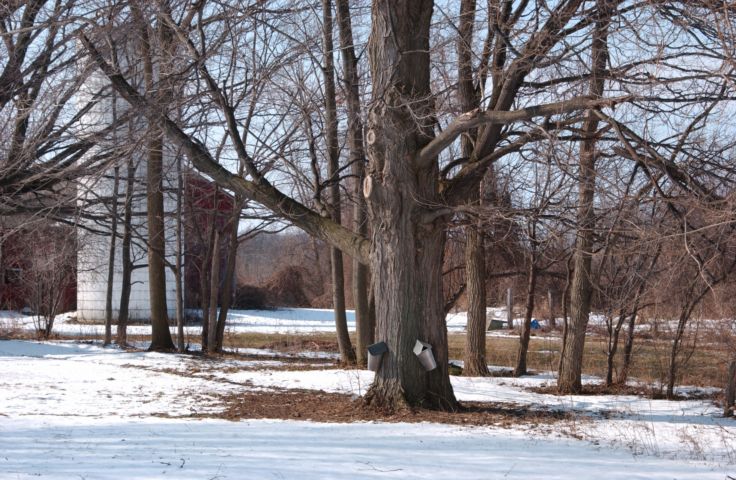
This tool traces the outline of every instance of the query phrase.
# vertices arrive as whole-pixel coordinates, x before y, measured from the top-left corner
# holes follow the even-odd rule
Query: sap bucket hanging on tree
[[[413,350],[415,354],[418,358],[423,367],[428,371],[434,370],[437,366],[435,359],[433,355],[431,345],[427,343],[417,339]]]
[[[367,347],[368,353],[368,369],[375,372],[379,370],[382,360],[384,354],[388,351],[388,345],[384,342],[378,342]]]

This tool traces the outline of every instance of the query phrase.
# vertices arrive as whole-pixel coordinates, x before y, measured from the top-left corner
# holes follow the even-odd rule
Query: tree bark
[[[618,347],[620,332],[626,318],[626,309],[621,309],[615,326],[612,325],[613,319],[609,319],[611,323],[608,324],[608,338],[607,359],[606,381],[605,385],[610,388],[613,384],[613,373],[615,356],[618,350]]]
[[[638,313],[638,308],[635,308],[629,317],[628,321],[623,353],[622,366],[620,374],[617,378],[617,383],[621,385],[625,385],[628,379],[628,375],[630,371],[635,333],[635,329],[636,317]]]
[[[438,166],[436,161],[417,169],[417,154],[432,137],[432,103],[429,81],[429,32],[433,6],[429,0],[374,0],[372,12],[372,31],[368,46],[373,85],[373,101],[369,112],[366,139],[369,162],[369,173],[363,186],[374,231],[370,254],[376,303],[377,339],[388,343],[389,348],[366,399],[369,403],[393,409],[407,404],[454,410],[457,405],[449,379],[446,329],[443,312],[442,277],[442,259],[445,240],[443,219],[423,220],[427,205],[438,205]],[[418,338],[432,344],[437,366],[433,371],[425,371],[413,353],[413,346]]]
[[[128,159],[125,201],[123,216],[123,233],[121,241],[121,292],[116,337],[116,341],[119,346],[127,346],[127,326],[129,314],[129,308],[131,289],[131,282],[133,266],[131,258],[132,220],[132,206],[135,184],[135,172],[136,168],[132,157]]]
[[[519,348],[517,358],[517,364],[514,370],[514,376],[518,377],[527,374],[527,356],[530,340],[531,324],[535,303],[535,295],[538,272],[535,247],[532,247],[531,257],[529,261],[525,313],[524,322],[520,332],[520,337]],[[532,243],[536,242],[533,238]]]
[[[556,320],[554,312],[554,300],[553,293],[550,288],[547,292],[547,300],[549,313],[549,317],[548,322],[549,328],[554,329],[556,328]]]
[[[736,359],[732,359],[730,363],[728,371],[728,377],[725,391],[724,406],[724,417],[731,417],[736,415]]]
[[[507,290],[506,302],[507,318],[507,326],[509,330],[513,329],[514,310],[513,307],[513,288],[509,287]]]
[[[581,146],[579,172],[579,191],[577,221],[577,234],[574,258],[574,268],[570,296],[570,309],[571,317],[568,327],[558,380],[558,389],[560,393],[579,393],[582,388],[581,379],[586,331],[589,318],[592,289],[591,265],[595,223],[594,201],[595,193],[595,170],[598,118],[592,111],[587,111],[583,127],[584,140]],[[590,92],[595,99],[603,96],[605,85],[605,72],[608,57],[607,48],[608,30],[610,19],[609,0],[597,0],[597,18],[593,34],[591,53],[591,74]]]
[[[569,307],[569,297],[572,275],[572,263],[573,255],[571,255],[566,262],[566,268],[565,287],[564,287],[561,299],[562,307],[562,319],[563,323],[561,341],[561,350],[557,368],[558,378],[562,367],[562,362],[565,357],[565,345],[567,344],[567,340],[569,321],[568,309]]]
[[[485,376],[489,375],[485,354],[486,350],[486,318],[485,261],[482,244],[482,235],[478,228],[469,225],[466,229],[466,277],[468,308],[467,318],[465,353],[463,374],[469,376]]]
[[[667,377],[666,397],[669,399],[674,399],[674,389],[677,377],[677,371],[679,366],[677,357],[680,352],[680,348],[684,335],[687,324],[695,308],[702,300],[705,296],[718,282],[717,280],[705,285],[696,293],[696,283],[699,279],[700,271],[692,281],[691,287],[685,296],[685,302],[681,309],[675,334],[671,347]]]
[[[350,171],[353,178],[353,230],[363,236],[367,236],[367,216],[365,202],[362,193],[362,184],[365,174],[365,154],[363,142],[363,127],[361,117],[361,105],[359,89],[358,62],[355,52],[350,13],[349,0],[336,0],[336,8],[339,31],[340,47],[344,75],[343,81],[347,99],[348,137]],[[369,302],[368,298],[369,284],[369,267],[353,257],[352,272],[353,276],[352,281],[357,335],[356,358],[357,362],[362,365],[366,363],[367,346],[373,343],[374,334],[369,317]]]
[[[216,187],[213,194],[213,209],[211,213],[209,225],[207,226],[206,235],[207,241],[204,258],[201,264],[200,278],[201,292],[202,327],[201,340],[203,352],[208,352],[209,344],[209,324],[215,320],[210,318],[211,286],[214,244],[216,229],[216,209],[218,192],[218,188]]]
[[[169,329],[166,293],[165,236],[163,186],[163,131],[157,123],[149,122],[148,132],[146,197],[147,201],[148,270],[149,282],[149,293],[152,331],[149,351],[171,351],[175,349]],[[138,21],[141,41],[140,45],[146,93],[154,96],[155,86],[153,55],[148,30],[148,25],[138,4],[133,1],[132,8],[133,14]],[[155,94],[161,100],[161,91]]]
[[[180,353],[185,352],[184,326],[183,271],[182,257],[183,255],[183,219],[182,215],[183,199],[184,190],[183,185],[183,174],[181,166],[182,162],[181,156],[177,157],[177,191],[176,218],[175,269],[175,292],[176,312],[177,334],[177,348]]]
[[[216,350],[217,330],[217,314],[219,293],[220,249],[220,236],[219,231],[215,229],[212,253],[210,275],[210,292],[207,341],[207,351],[214,354]]]
[[[104,345],[109,345],[112,341],[112,324],[113,310],[112,306],[113,300],[113,290],[115,274],[115,260],[117,235],[118,205],[119,173],[119,166],[114,167],[114,175],[111,210],[112,215],[110,244],[108,260],[108,271],[106,291],[105,318],[105,324]]]
[[[485,276],[485,252],[481,224],[472,220],[465,228],[466,241],[465,252],[466,280],[466,291],[468,304],[463,375],[471,376],[485,376],[489,374],[486,362],[486,326],[487,322]],[[475,0],[462,0],[460,7],[458,49],[458,96],[462,111],[467,112],[479,107],[478,100],[473,83],[472,56],[472,41],[476,4]],[[460,140],[463,157],[470,157],[473,149],[473,139],[476,135],[476,131],[472,130]],[[472,200],[479,206],[482,200],[479,187],[473,193]]]
[[[243,205],[242,199],[236,197],[236,206],[230,221],[231,227],[228,244],[228,253],[223,286],[220,297],[220,309],[217,321],[215,352],[222,353],[224,342],[224,334],[227,317],[232,301],[234,285],[235,285],[235,270],[237,258],[238,240],[238,226],[241,212]]]
[[[335,224],[341,224],[341,203],[339,171],[339,155],[337,115],[333,51],[334,47],[333,39],[332,0],[322,0],[323,18],[323,57],[324,61],[323,70],[325,86],[326,139],[327,143],[330,202],[330,215]],[[344,267],[342,253],[337,247],[331,246],[330,250],[331,254],[331,272],[334,316],[336,326],[338,345],[342,363],[348,364],[355,363],[355,353],[351,344],[347,322],[345,307]]]

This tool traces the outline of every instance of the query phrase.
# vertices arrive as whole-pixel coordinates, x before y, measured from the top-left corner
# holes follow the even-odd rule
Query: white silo
[[[117,319],[120,303],[122,272],[121,247],[122,224],[128,164],[131,159],[135,167],[134,195],[132,202],[132,232],[131,258],[134,264],[131,280],[131,291],[129,307],[129,319],[133,321],[146,321],[150,319],[150,307],[147,247],[146,156],[146,121],[140,116],[134,114],[112,132],[106,135],[88,155],[97,155],[114,151],[117,160],[102,172],[96,172],[81,181],[78,188],[80,210],[79,247],[77,255],[77,311],[80,321],[104,321],[109,265],[110,246],[113,214],[118,214],[117,236],[114,267],[112,301],[113,319]],[[78,104],[82,106],[102,92],[101,98],[96,105],[83,115],[79,135],[88,135],[110,126],[114,118],[120,118],[130,110],[126,102],[112,95],[108,79],[97,69],[88,79],[80,90]],[[167,262],[174,264],[175,238],[176,185],[175,154],[169,148],[164,147],[164,198]],[[126,77],[136,79],[136,55],[132,48],[118,50],[117,57],[121,70],[128,70]],[[175,279],[171,268],[166,268],[166,292],[169,315],[173,317],[175,309]],[[117,212],[113,212],[110,200],[114,190],[114,163],[119,166],[119,182]]]

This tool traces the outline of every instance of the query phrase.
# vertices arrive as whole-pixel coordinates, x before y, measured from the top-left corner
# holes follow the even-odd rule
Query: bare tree
[[[574,267],[571,285],[571,320],[568,325],[565,339],[564,354],[561,360],[558,382],[558,390],[562,393],[576,393],[582,389],[581,380],[582,364],[587,325],[590,313],[590,301],[593,288],[591,267],[595,221],[594,207],[597,149],[597,140],[599,119],[594,113],[589,111],[583,126],[584,139],[580,151],[578,208],[576,245],[573,259]],[[605,84],[604,72],[608,62],[608,37],[612,11],[619,1],[597,0],[597,16],[591,45],[590,94],[594,97],[600,97],[604,94]]]
[[[353,189],[353,231],[366,237],[368,233],[367,213],[362,190],[366,161],[363,140],[363,122],[361,116],[361,100],[359,88],[358,60],[355,51],[349,0],[336,0],[336,9],[339,31],[341,59],[342,57],[344,90],[347,98],[347,141],[349,149],[348,161],[352,177]],[[352,268],[352,282],[357,334],[356,359],[359,364],[364,364],[367,360],[367,346],[374,343],[375,321],[369,310],[369,267],[353,257]]]
[[[442,306],[441,271],[445,225],[453,210],[437,208],[449,200],[465,198],[466,188],[475,188],[482,177],[477,174],[488,163],[482,162],[459,175],[456,188],[450,185],[444,202],[440,197],[438,155],[466,131],[484,124],[502,125],[539,116],[559,114],[611,103],[606,99],[577,98],[515,111],[475,111],[459,117],[438,135],[434,136],[433,106],[429,81],[429,33],[433,2],[376,2],[373,7],[373,30],[369,44],[373,97],[366,132],[369,171],[363,188],[373,228],[372,242],[363,238],[302,205],[279,190],[264,176],[257,162],[240,142],[234,125],[229,136],[240,161],[245,162],[248,179],[234,175],[215,162],[206,145],[193,139],[136,90],[123,76],[111,69],[103,56],[87,38],[82,38],[85,47],[99,67],[104,71],[117,91],[138,111],[161,124],[170,140],[184,151],[195,166],[225,187],[253,199],[312,234],[372,265],[376,302],[377,338],[388,342],[390,352],[384,361],[368,398],[371,402],[394,407],[407,403],[454,409],[455,402],[447,370],[447,345]],[[434,347],[438,368],[425,374],[414,358],[412,347],[417,338],[427,341]],[[553,20],[558,30],[577,10],[576,2],[563,8],[565,15]],[[401,23],[397,29],[389,28],[395,18],[411,18],[416,21]],[[521,62],[515,81],[529,71],[531,65]],[[503,101],[503,110],[510,108],[512,97]]]

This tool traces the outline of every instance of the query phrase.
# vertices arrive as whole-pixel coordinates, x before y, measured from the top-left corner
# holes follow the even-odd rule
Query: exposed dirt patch
[[[215,416],[234,421],[244,419],[292,419],[342,423],[361,421],[406,422],[411,423],[428,422],[463,425],[513,427],[521,423],[537,427],[571,419],[573,415],[569,412],[538,410],[513,405],[473,402],[465,402],[456,412],[445,412],[422,409],[411,409],[407,408],[396,411],[380,410],[365,404],[361,398],[355,398],[349,395],[306,390],[285,390],[273,392],[248,392],[231,395],[224,395],[220,397],[225,406],[224,413]]]

